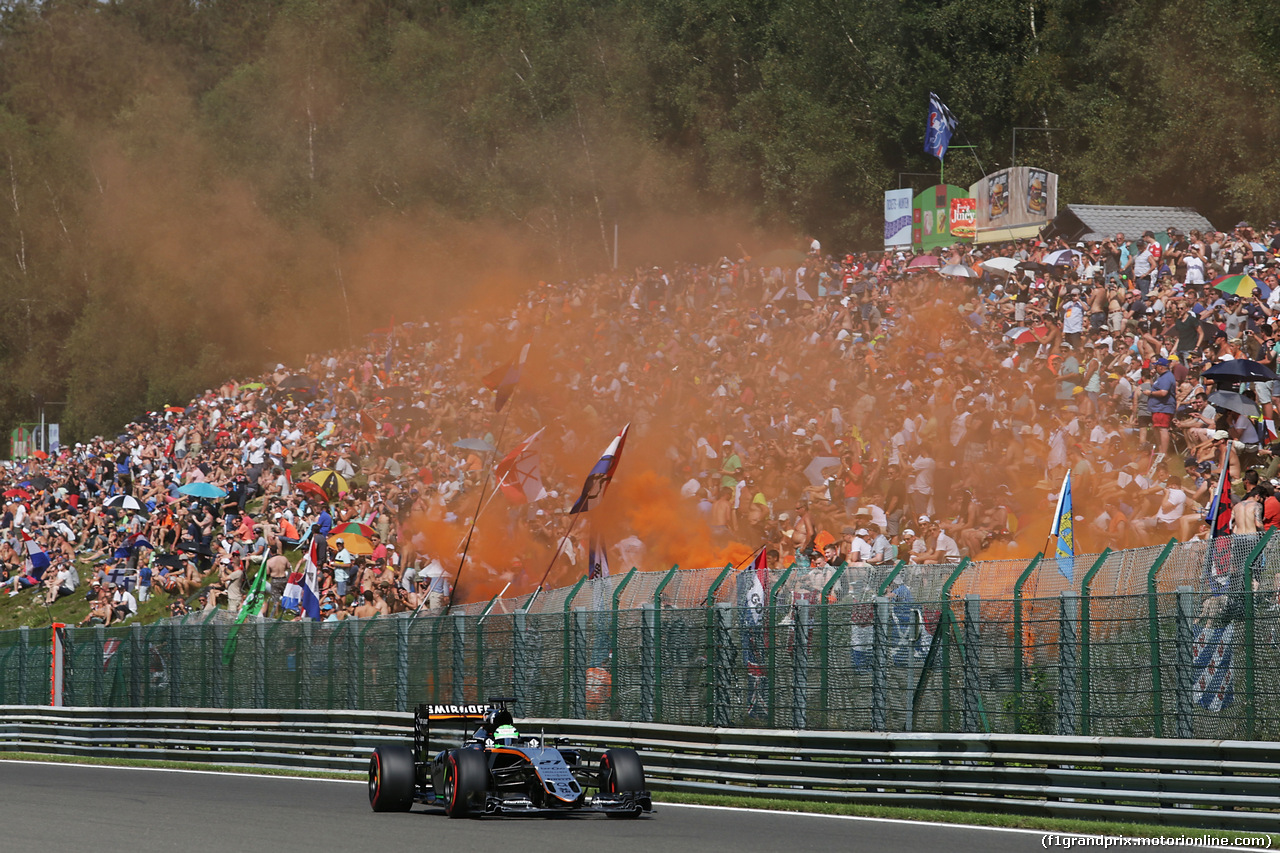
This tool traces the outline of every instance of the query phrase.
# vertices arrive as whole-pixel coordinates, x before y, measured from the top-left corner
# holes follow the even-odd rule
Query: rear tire
[[[604,793],[614,794],[628,792],[638,793],[645,790],[643,766],[637,753],[631,748],[619,748],[606,751],[601,757],[600,766],[600,790]],[[609,818],[638,818],[643,811],[638,808],[629,812],[606,812]]]
[[[463,748],[451,751],[448,756],[445,770],[443,799],[446,813],[451,819],[483,814],[484,798],[487,794],[489,769],[484,753],[477,749]]]
[[[376,748],[370,759],[368,784],[370,804],[374,812],[409,812],[414,804],[415,786],[414,753],[407,747],[400,745],[385,745]]]

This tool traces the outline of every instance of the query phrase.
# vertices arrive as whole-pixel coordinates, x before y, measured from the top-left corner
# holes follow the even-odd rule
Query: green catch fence
[[[425,701],[475,701],[498,695],[515,696],[521,716],[646,721],[690,725],[874,731],[981,731],[1038,734],[1280,740],[1280,613],[1276,608],[1280,542],[1267,533],[1051,560],[964,562],[956,565],[812,568],[802,564],[759,577],[753,569],[721,568],[624,573],[537,596],[460,605],[447,614],[324,622],[249,621],[235,631],[225,611],[147,625],[63,629],[63,700],[66,705],[405,710]],[[51,631],[35,628],[0,633],[0,705],[50,703]]]

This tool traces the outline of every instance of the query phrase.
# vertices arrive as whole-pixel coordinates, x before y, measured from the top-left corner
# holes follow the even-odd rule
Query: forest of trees
[[[180,401],[226,377],[350,341],[393,320],[437,316],[479,295],[608,267],[615,221],[624,235],[623,264],[706,257],[744,240],[750,247],[813,232],[830,248],[873,248],[880,238],[882,190],[898,186],[899,172],[935,172],[938,164],[921,150],[928,91],[937,91],[961,123],[947,167],[948,181],[964,185],[1009,162],[1013,127],[1041,128],[1018,134],[1018,160],[1059,171],[1063,201],[1194,205],[1218,224],[1280,216],[1280,18],[1265,0],[749,0],[113,0],[50,0],[6,5],[0,19],[0,403],[5,425],[32,420],[41,401],[69,438],[110,431],[150,408]]]

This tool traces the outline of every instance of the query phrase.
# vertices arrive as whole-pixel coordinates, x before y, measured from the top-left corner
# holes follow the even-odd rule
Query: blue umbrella
[[[185,485],[178,489],[178,493],[191,497],[213,499],[225,497],[228,492],[210,483],[204,482],[198,482]]]

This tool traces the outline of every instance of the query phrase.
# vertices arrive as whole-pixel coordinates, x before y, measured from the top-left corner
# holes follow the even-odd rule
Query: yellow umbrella
[[[357,534],[347,533],[330,535],[329,544],[335,551],[344,547],[350,553],[354,555],[370,555],[374,549],[369,540]]]
[[[343,476],[331,469],[322,469],[312,474],[308,479],[320,487],[331,500],[336,500],[340,494],[350,491],[348,483]]]

